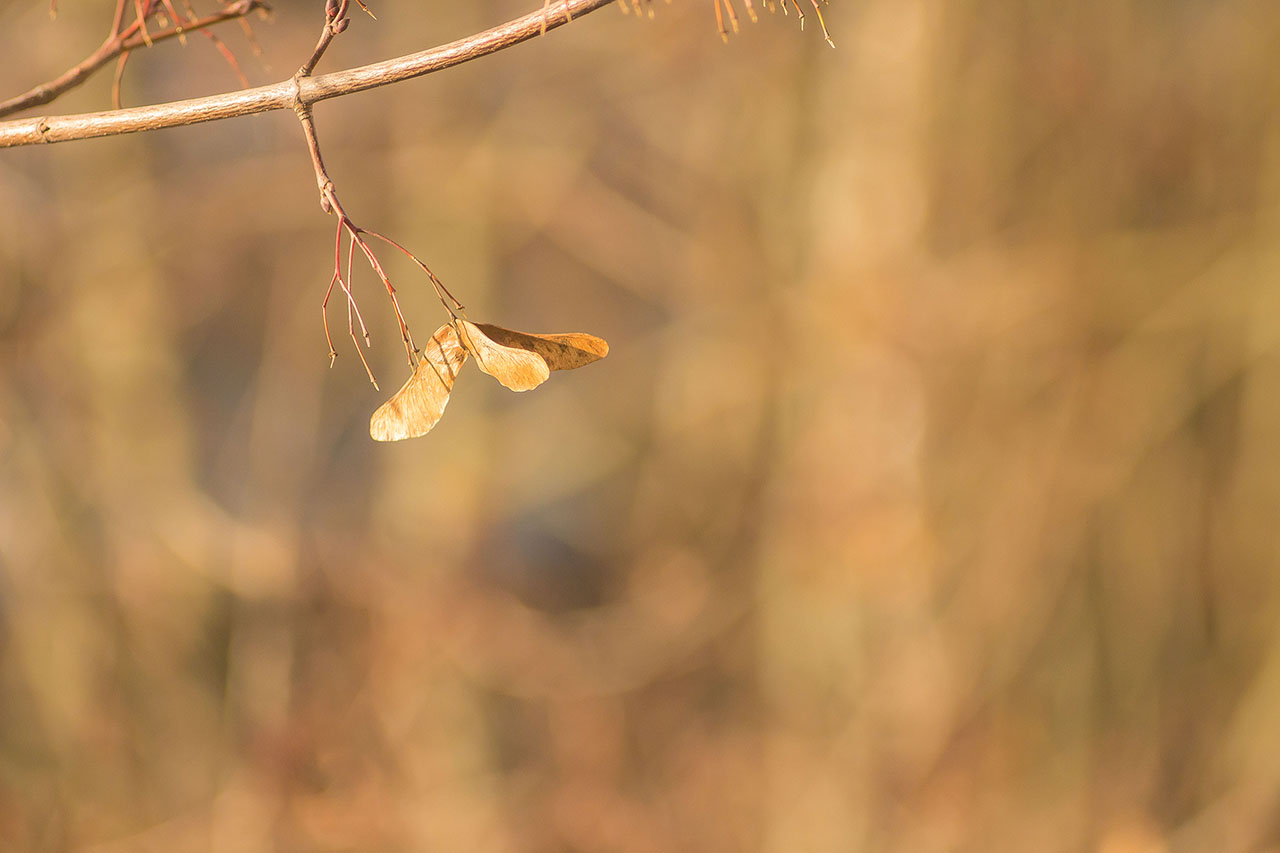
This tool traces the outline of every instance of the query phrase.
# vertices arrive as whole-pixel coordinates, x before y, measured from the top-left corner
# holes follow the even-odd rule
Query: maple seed
[[[609,353],[609,344],[601,338],[586,333],[539,334],[520,332],[493,325],[480,323],[475,325],[488,339],[506,347],[523,349],[539,354],[552,371],[574,369],[604,358]]]
[[[374,412],[370,421],[370,435],[377,441],[392,441],[423,436],[432,429],[440,419],[447,405],[455,379],[468,354],[461,345],[454,327],[448,323],[437,329],[427,344],[413,375],[391,398]]]
[[[457,324],[462,345],[474,357],[481,370],[497,379],[504,386],[514,391],[525,391],[533,389],[549,378],[550,369],[545,359],[536,352],[495,342],[473,322],[459,319]]]
[[[458,317],[453,323],[442,326],[433,334],[414,373],[399,391],[372,415],[369,434],[378,441],[392,441],[422,436],[431,430],[443,415],[457,375],[469,354],[475,356],[481,370],[498,379],[504,386],[517,391],[529,390],[546,381],[551,371],[574,369],[604,358],[609,353],[609,345],[601,338],[584,333],[536,334],[521,332],[489,324],[476,324]]]

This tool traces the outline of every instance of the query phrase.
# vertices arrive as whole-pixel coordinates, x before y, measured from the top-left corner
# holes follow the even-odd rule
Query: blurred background
[[[1280,12],[1265,0],[839,0],[825,10],[838,50],[793,15],[766,14],[722,45],[711,2],[680,0],[645,21],[608,7],[544,38],[446,72],[316,107],[326,164],[351,215],[413,248],[481,320],[532,331],[589,331],[611,341],[610,358],[517,396],[468,365],[440,424],[427,438],[382,446],[368,438],[368,415],[409,375],[389,304],[372,274],[356,276],[381,392],[368,383],[337,310],[332,370],[318,310],[332,270],[333,221],[321,213],[298,123],[285,112],[161,132],[0,152],[0,848],[18,851],[1236,851],[1280,850]],[[451,41],[537,8],[537,0],[381,1],[337,41],[319,70],[337,70]],[[112,4],[64,4],[51,23],[44,0],[0,1],[5,96],[57,75],[102,41]],[[233,90],[238,80],[207,40],[136,53],[123,80],[126,105]],[[254,86],[286,78],[313,48],[320,4],[279,1],[273,21],[254,23],[260,58],[235,24],[219,30]],[[446,318],[421,275],[387,251],[382,255],[420,342]],[[110,69],[44,112],[107,109]]]

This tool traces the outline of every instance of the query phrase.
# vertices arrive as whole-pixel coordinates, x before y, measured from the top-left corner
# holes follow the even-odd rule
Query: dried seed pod
[[[370,421],[370,434],[377,441],[393,441],[422,436],[431,430],[440,419],[448,402],[455,379],[468,354],[461,344],[453,325],[447,324],[438,328],[427,343],[414,374],[391,398],[374,412]]]
[[[549,378],[550,369],[546,360],[536,352],[499,343],[493,340],[477,325],[466,320],[458,319],[456,324],[462,345],[474,357],[481,370],[497,379],[504,386],[515,391],[525,391],[533,389]]]
[[[601,338],[584,333],[540,334],[521,332],[489,324],[474,324],[490,340],[505,347],[521,349],[536,353],[543,358],[551,371],[574,369],[604,358],[609,353],[609,344]]]

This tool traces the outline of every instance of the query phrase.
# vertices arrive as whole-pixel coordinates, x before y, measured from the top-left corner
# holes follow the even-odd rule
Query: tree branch
[[[184,23],[178,23],[157,33],[144,33],[139,25],[126,32],[120,31],[123,4],[118,5],[113,32],[95,51],[79,63],[54,79],[36,86],[24,93],[0,102],[0,116],[4,116],[47,103],[83,82],[98,69],[117,57],[135,49],[211,27],[228,20],[241,18],[255,10],[266,8],[265,4],[256,0],[244,0],[226,7],[218,13]]]
[[[64,116],[37,117],[0,122],[0,148],[110,136],[179,126],[282,109],[308,107],[316,102],[421,76],[497,52],[564,24],[567,16],[577,17],[610,4],[615,0],[564,0],[563,12],[548,19],[541,9],[489,30],[446,45],[373,64],[315,77],[293,78],[272,85],[196,99],[112,111]]]

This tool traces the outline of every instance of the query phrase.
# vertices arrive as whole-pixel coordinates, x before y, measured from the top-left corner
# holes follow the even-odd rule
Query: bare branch
[[[269,86],[189,100],[114,111],[64,116],[36,117],[0,122],[0,148],[110,136],[180,126],[283,109],[295,109],[299,102],[307,107],[319,101],[410,79],[483,57],[539,35],[545,27],[548,31],[564,25],[566,18],[574,18],[608,5],[614,0],[564,0],[563,14],[546,21],[541,9],[478,34],[436,48],[340,72],[297,80],[292,78]]]
[[[349,23],[346,13],[349,3],[345,0],[329,0],[326,4],[326,22],[316,46],[312,54],[295,75],[300,78],[309,77],[332,41],[336,36],[345,30]]]

